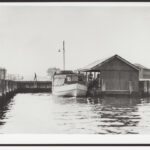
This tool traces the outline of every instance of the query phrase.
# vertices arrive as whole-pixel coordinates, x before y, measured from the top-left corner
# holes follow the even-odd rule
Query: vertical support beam
[[[87,74],[87,84],[88,82],[88,72],[86,72]]]
[[[4,83],[4,79],[2,79],[2,95],[4,95],[4,87],[5,87]]]
[[[102,86],[100,81],[101,81],[100,73],[99,71],[99,75],[98,84],[98,88],[100,88]]]
[[[148,95],[150,95],[150,81],[148,81]]]
[[[144,94],[148,93],[147,92],[147,83],[148,82],[144,81]]]
[[[133,91],[132,82],[133,81],[129,81],[129,92],[131,95]]]
[[[4,78],[4,92],[5,96],[7,92],[6,89],[6,80]]]
[[[104,79],[101,79],[102,83],[102,91],[105,91],[106,89],[105,84],[103,80]]]
[[[86,71],[86,85],[88,82],[88,75]]]
[[[94,79],[96,79],[96,72],[94,72]]]

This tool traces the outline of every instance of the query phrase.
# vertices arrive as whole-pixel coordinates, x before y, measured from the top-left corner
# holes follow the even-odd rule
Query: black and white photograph
[[[79,143],[85,142],[108,143],[112,142],[114,138],[121,139],[123,135],[126,142],[133,142],[135,136],[140,136],[143,142],[148,142],[148,138],[144,141],[144,137],[150,138],[150,3],[113,3],[109,2],[93,3],[54,3],[0,3],[0,137],[4,136],[0,143],[12,143],[13,136],[19,136],[20,140],[24,135],[26,140],[29,140],[28,135],[36,136],[40,140],[43,136],[47,137],[46,143],[59,144],[62,139],[65,144],[72,138],[72,142],[76,139]],[[52,139],[48,143],[48,136]],[[116,139],[115,143],[120,141]]]

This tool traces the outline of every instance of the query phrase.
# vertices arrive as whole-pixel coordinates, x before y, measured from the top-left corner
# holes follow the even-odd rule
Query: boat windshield
[[[76,75],[72,76],[67,76],[67,82],[77,82],[78,80],[78,76],[74,76]]]
[[[54,81],[54,86],[59,86],[64,84],[65,80],[65,78],[56,78]]]
[[[79,82],[84,82],[84,77],[83,76],[75,75],[68,75],[66,79],[66,83],[70,83]]]

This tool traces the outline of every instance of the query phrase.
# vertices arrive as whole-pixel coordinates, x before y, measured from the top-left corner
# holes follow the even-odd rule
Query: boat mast
[[[65,70],[65,41],[63,39],[63,70]]]

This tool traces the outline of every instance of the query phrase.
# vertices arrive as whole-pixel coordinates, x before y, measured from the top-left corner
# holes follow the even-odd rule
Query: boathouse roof
[[[141,69],[145,69],[150,70],[150,69],[140,64],[136,63],[134,64],[137,68]]]
[[[139,67],[138,67],[135,65],[126,60],[118,55],[114,55],[108,58],[98,60],[78,70],[80,71],[87,72],[94,71],[92,72],[99,70],[96,68],[98,68],[105,64],[106,63],[107,63],[112,60],[112,59],[117,58],[130,66],[136,70],[140,71],[138,70],[140,70]]]

